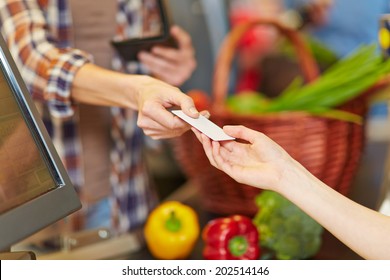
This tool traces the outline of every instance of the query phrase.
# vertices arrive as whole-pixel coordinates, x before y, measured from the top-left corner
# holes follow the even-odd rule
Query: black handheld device
[[[157,45],[175,48],[177,48],[177,43],[174,38],[171,37],[170,32],[170,20],[163,0],[156,0],[157,10],[156,16],[159,20],[160,31],[155,34],[150,36],[146,35],[141,37],[132,38],[120,41],[111,41],[111,44],[123,60],[128,61],[136,61],[139,59],[137,57],[139,52],[144,51],[150,51],[152,47]]]

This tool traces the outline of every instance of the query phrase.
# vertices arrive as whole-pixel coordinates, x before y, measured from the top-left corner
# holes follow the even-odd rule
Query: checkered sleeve
[[[52,21],[49,25],[48,20],[47,0],[5,0],[0,6],[0,17],[1,31],[5,39],[31,94],[35,100],[47,103],[51,114],[55,117],[63,118],[68,117],[73,115],[73,106],[70,96],[71,87],[75,74],[80,67],[91,60],[89,55],[79,50],[68,48],[65,40],[61,40],[63,33],[67,31],[67,26],[55,26]],[[59,8],[56,12],[59,17],[61,12]]]

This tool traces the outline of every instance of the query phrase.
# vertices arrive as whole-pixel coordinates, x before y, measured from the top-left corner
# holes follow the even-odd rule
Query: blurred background
[[[280,18],[289,25],[295,28],[317,40],[315,53],[317,60],[324,65],[332,63],[338,58],[348,55],[347,51],[337,53],[339,47],[333,45],[326,36],[321,37],[330,20],[336,21],[335,25],[341,24],[337,18],[338,12],[332,12],[328,21],[322,19],[317,22],[309,17],[305,8],[305,1],[254,0],[168,0],[166,2],[173,23],[181,26],[190,33],[195,50],[198,65],[192,76],[181,88],[185,92],[195,89],[199,89],[210,95],[212,90],[213,74],[216,61],[222,41],[232,27],[240,23],[257,18]],[[240,42],[231,71],[229,83],[229,93],[244,91],[255,91],[268,92],[269,96],[274,96],[288,85],[299,73],[299,67],[296,62],[280,54],[279,50],[277,30],[269,26],[259,26],[250,30]],[[146,153],[151,172],[162,198],[166,197],[185,183],[188,179],[176,159],[170,141],[155,141],[148,139],[150,149]],[[366,127],[367,145],[366,149],[374,149],[378,145],[385,145],[390,140],[389,101],[381,101],[370,104]],[[376,43],[380,49],[377,36],[381,14],[375,10],[378,14],[374,17],[370,14],[370,19],[369,31],[361,29],[362,23],[350,30],[350,35],[356,42],[350,49],[350,53],[360,44]],[[382,166],[387,159],[376,156],[361,161],[365,166],[357,176],[365,176],[366,168],[371,168],[373,161],[378,167],[373,169],[373,173],[379,186],[383,178],[383,170]],[[373,207],[377,202],[373,199],[367,201],[361,201]],[[364,13],[365,5],[360,8],[349,7],[360,13]],[[339,26],[340,32],[347,32],[349,27]],[[334,9],[348,9],[347,5],[338,5]],[[300,9],[293,10],[293,3]],[[333,24],[332,31],[338,33]],[[321,17],[321,13],[313,15]]]

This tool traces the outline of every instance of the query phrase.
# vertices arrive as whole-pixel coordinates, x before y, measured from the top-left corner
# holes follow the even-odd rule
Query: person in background
[[[252,28],[245,33],[240,40],[236,50],[237,54],[238,76],[235,92],[256,91],[263,92],[271,97],[279,94],[282,89],[299,73],[296,63],[291,61],[278,53],[280,35],[274,27],[266,25],[259,25]],[[299,29],[303,26],[317,27],[327,23],[329,11],[332,4],[332,0],[293,1],[274,0],[248,0],[244,1],[238,0],[230,0],[229,16],[232,27],[247,21],[262,19],[269,19],[276,18],[286,25],[295,29]],[[275,73],[273,72],[278,72],[278,76],[283,78],[281,82],[273,83]]]
[[[334,190],[315,177],[299,163],[292,158],[286,151],[265,135],[261,133],[242,126],[226,126],[222,129],[229,135],[245,142],[229,141],[216,142],[211,140],[206,136],[195,129],[192,129],[201,143],[210,162],[213,166],[223,171],[240,183],[263,189],[271,190],[279,193],[295,204],[323,226],[341,241],[362,257],[368,259],[390,259],[390,217],[382,214],[358,204]]]
[[[298,11],[303,17],[303,23],[306,23],[306,31],[333,51],[340,57],[344,57],[363,44],[372,44],[378,41],[379,20],[382,15],[390,12],[390,1],[386,0],[368,1],[360,0],[284,0],[285,9]]]
[[[235,51],[237,55],[237,66],[238,74],[236,88],[236,92],[248,91],[257,89],[261,80],[261,74],[258,68],[259,64],[264,56],[275,48],[275,42],[278,36],[276,31],[273,27],[265,25],[259,25],[252,28],[245,33],[239,41]],[[229,8],[228,10],[231,29],[240,24],[253,20],[272,18],[279,16],[283,10],[283,6],[280,0],[229,0]]]
[[[155,19],[156,0],[119,0],[115,1],[95,0],[58,0],[54,1],[34,0],[8,0],[3,2],[0,8],[1,31],[42,116],[43,120],[64,163],[72,181],[78,190],[83,204],[83,210],[73,220],[73,231],[106,226],[118,234],[142,228],[150,210],[156,205],[158,199],[151,185],[143,158],[143,144],[144,134],[154,139],[168,138],[178,136],[188,130],[189,126],[168,111],[168,107],[177,106],[190,116],[197,117],[200,113],[195,109],[192,99],[181,92],[178,88],[192,73],[196,65],[191,39],[185,31],[176,25],[169,30],[178,45],[178,49],[156,46],[151,51],[138,54],[141,64],[134,62],[126,63],[117,56],[109,44],[112,39],[120,40],[144,34],[153,34],[154,23],[146,22]],[[148,12],[155,14],[148,18]]]

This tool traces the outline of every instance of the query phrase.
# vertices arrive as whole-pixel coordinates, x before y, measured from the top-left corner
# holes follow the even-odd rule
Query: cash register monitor
[[[72,185],[30,96],[28,91],[2,37],[0,35],[0,251],[7,251],[14,244],[75,211],[81,207],[79,199]]]

